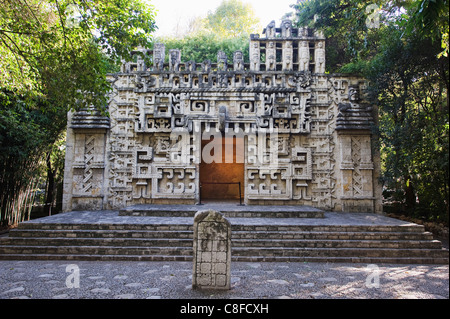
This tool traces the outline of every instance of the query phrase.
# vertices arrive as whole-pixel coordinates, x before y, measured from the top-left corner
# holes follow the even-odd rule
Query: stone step
[[[237,248],[235,246],[232,250],[232,256],[237,260],[250,260],[253,258],[257,258],[274,261],[280,261],[287,258],[309,258],[313,257],[326,258],[390,258],[394,259],[399,258],[420,258],[421,260],[430,259],[436,260],[439,259],[448,262],[448,251],[437,249],[396,249],[380,248],[376,249],[356,248],[282,248],[241,247]],[[69,246],[65,247],[53,246],[6,246],[0,246],[0,259],[9,259],[15,256],[36,256],[40,255],[45,256],[49,255],[66,256],[61,259],[78,259],[77,257],[88,255],[97,260],[103,259],[103,256],[147,256],[154,260],[158,256],[192,256],[192,248],[182,247],[147,247],[93,246]]]
[[[282,248],[286,247],[333,248],[382,248],[441,249],[441,242],[434,240],[350,240],[332,240],[326,239],[322,240],[312,239],[279,239],[275,240],[267,239],[232,239],[232,243],[233,247],[263,247]],[[186,238],[71,238],[63,237],[41,238],[37,240],[34,238],[16,237],[14,238],[0,238],[0,244],[6,246],[107,246],[116,246],[127,247],[131,246],[146,247],[192,247],[192,239]]]
[[[283,232],[277,231],[236,231],[232,233],[232,238],[239,239],[316,239],[326,239],[377,240],[433,240],[432,234],[428,232],[335,232],[313,231],[287,231]],[[14,238],[29,237],[52,238],[60,238],[64,237],[69,238],[169,238],[192,239],[193,235],[193,231],[179,230],[181,231],[171,230],[162,231],[146,230],[138,230],[134,231],[124,230],[62,230],[20,229],[10,231],[9,236]]]
[[[174,230],[161,231],[147,230],[138,230],[134,231],[126,230],[71,230],[73,229],[65,230],[57,230],[25,229],[10,231],[9,236],[12,238],[32,237],[37,238],[111,238],[167,238],[192,239],[193,235],[193,231],[188,231],[182,230],[178,231]]]
[[[86,230],[90,231],[99,230],[107,230],[142,231],[193,231],[193,226],[190,224],[120,224],[122,223],[115,224],[101,223],[97,224],[81,223],[20,223],[17,228],[10,231],[12,232],[26,229],[31,230],[33,229],[38,230]]]
[[[292,256],[286,257],[260,256],[232,256],[232,261],[247,262],[331,262],[341,263],[390,264],[448,264],[448,258],[432,258],[410,257],[329,257],[296,257]],[[20,254],[12,254],[8,255],[0,255],[0,260],[72,260],[76,261],[80,260],[89,261],[192,261],[192,256],[182,255],[102,255],[98,256],[88,255],[68,255],[46,254],[30,254],[26,255]]]
[[[442,250],[440,241],[434,241],[431,233],[425,231],[423,226],[414,224],[397,224],[390,221],[386,224],[370,224],[363,220],[360,225],[353,221],[348,224],[342,224],[340,219],[334,222],[330,219],[312,219],[254,218],[229,218],[232,228],[232,260],[239,261],[369,262],[414,263],[448,263],[448,250]],[[192,260],[193,230],[193,220],[189,218],[124,217],[116,218],[112,213],[99,219],[95,214],[81,218],[63,219],[61,215],[49,222],[22,222],[17,229],[11,230],[8,237],[0,238],[0,259],[33,259],[92,260],[168,260]]]
[[[0,254],[0,260],[63,260],[86,261],[192,261],[192,255],[96,255],[98,256],[87,254],[74,255],[58,254],[28,254],[26,255],[18,253],[20,254],[14,254],[4,255]]]
[[[269,240],[292,239],[309,239],[326,240],[324,239],[333,240],[433,240],[433,235],[429,232],[368,232],[370,231],[362,232],[328,232],[316,231],[312,232],[298,231],[285,232],[263,231],[236,231],[232,233],[232,239],[265,239]]]
[[[64,237],[46,238],[39,238],[37,241],[36,238],[17,237],[15,238],[0,238],[0,245],[29,246],[109,246],[113,246],[130,247],[134,246],[141,247],[187,247],[192,248],[193,243],[192,239],[168,238],[68,238]]]
[[[404,241],[394,241],[358,240],[291,240],[287,239],[272,241],[274,240],[268,240],[240,239],[238,240],[233,240],[232,243],[233,247],[255,247],[282,248],[280,249],[289,248],[361,248],[374,249],[383,248],[406,249],[441,249],[441,242],[436,240],[430,241],[414,241],[410,240]]]
[[[232,231],[270,231],[285,232],[290,231],[317,232],[407,232],[413,232],[420,233],[425,231],[423,225],[409,225],[405,226],[391,225],[376,225],[372,226],[366,225],[310,225],[262,224],[256,224],[252,225],[246,224],[240,224],[235,220],[231,220]],[[63,223],[59,224],[51,223],[21,223],[15,231],[26,229],[53,230],[118,230],[141,231],[193,231],[193,226],[188,224],[98,224],[69,224]]]
[[[149,247],[129,246],[125,247],[119,246],[44,246],[30,245],[26,246],[18,245],[2,245],[0,248],[0,256],[16,254],[44,254],[67,255],[91,255],[95,256],[106,255],[192,255],[192,247],[182,247],[178,246],[170,247]]]
[[[254,231],[279,232],[295,232],[293,231],[302,232],[406,232],[423,233],[425,230],[422,225],[410,225],[406,226],[388,225],[376,225],[372,226],[366,225],[298,225],[261,225],[233,224],[232,222],[232,231],[243,231],[241,232]]]
[[[250,262],[302,262],[304,263],[311,262],[348,263],[380,264],[448,264],[449,260],[448,257],[437,257],[433,258],[425,257],[332,257],[328,256],[322,257],[308,257],[290,256],[286,257],[262,256],[234,256],[231,261]]]
[[[395,258],[399,257],[446,258],[448,259],[448,251],[437,249],[405,249],[383,248],[377,248],[375,249],[367,248],[300,248],[286,247],[282,249],[270,247],[241,247],[232,249],[233,256],[239,256],[288,257],[384,257]]]

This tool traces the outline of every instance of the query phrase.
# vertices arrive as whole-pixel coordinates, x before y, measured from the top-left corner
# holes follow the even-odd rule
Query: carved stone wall
[[[71,125],[68,130],[67,134],[66,151],[66,157],[64,179],[63,210],[101,209],[104,207],[105,181],[105,168],[107,164],[106,152],[107,134],[109,126],[109,119],[98,114],[83,111],[76,114],[70,113],[68,117]]]
[[[376,112],[364,99],[366,84],[364,79],[353,76],[325,73],[325,39],[321,33],[305,28],[293,28],[289,21],[284,21],[278,29],[273,22],[265,28],[262,35],[251,35],[249,43],[250,61],[244,62],[242,52],[236,51],[231,58],[221,51],[217,55],[217,61],[182,62],[182,50],[166,50],[163,44],[155,44],[153,50],[140,50],[136,62],[124,62],[120,72],[109,76],[113,91],[108,108],[110,118],[79,111],[69,117],[66,163],[64,209],[116,209],[139,203],[198,203],[200,199],[200,164],[205,160],[201,142],[214,136],[234,136],[243,140],[243,195],[245,204],[284,204],[309,205],[329,210],[362,211],[380,212],[379,158],[373,146],[372,128],[376,123]],[[144,55],[152,55],[153,65],[144,65]]]

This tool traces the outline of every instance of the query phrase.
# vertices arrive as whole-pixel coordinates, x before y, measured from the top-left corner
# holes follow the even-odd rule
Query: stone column
[[[176,72],[180,71],[181,55],[181,51],[178,49],[170,49],[169,52],[169,70],[175,72]]]
[[[251,37],[249,50],[250,62],[250,70],[253,71],[259,71],[260,69],[260,50],[259,35],[253,35],[252,33]]]
[[[309,47],[309,43],[306,41],[300,41],[299,44],[299,51],[298,55],[299,59],[299,71],[309,71],[310,54]]]
[[[193,289],[217,289],[228,290],[231,286],[231,273],[230,269],[231,263],[231,226],[228,220],[224,218],[222,214],[216,211],[210,210],[206,210],[197,212],[194,218],[193,266],[192,285]]]
[[[165,45],[160,43],[155,43],[154,47],[153,56],[153,65],[154,63],[153,70],[156,71],[162,71],[164,67],[165,53]]]
[[[283,43],[283,49],[282,53],[283,65],[283,70],[285,71],[289,71],[293,70],[293,48],[292,41],[287,41]]]
[[[315,73],[321,74],[325,73],[325,41],[317,41],[315,47],[315,53],[314,57],[315,63]]]
[[[276,45],[274,41],[271,41],[266,44],[266,71],[272,71],[276,70]]]
[[[67,144],[67,151],[65,157],[65,171],[63,201],[63,211],[78,210],[98,210],[103,209],[105,194],[107,194],[105,187],[106,142],[108,138],[109,126],[109,118],[103,116],[93,108],[68,113]]]

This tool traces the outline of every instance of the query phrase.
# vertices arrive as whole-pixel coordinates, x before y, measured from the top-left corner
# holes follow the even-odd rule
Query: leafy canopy
[[[217,60],[217,53],[220,49],[225,52],[230,59],[234,51],[239,50],[243,52],[245,60],[248,60],[248,39],[250,34],[260,32],[259,20],[256,16],[251,5],[238,0],[224,0],[215,10],[211,12],[204,18],[199,17],[191,21],[191,25],[188,32],[181,37],[167,37],[156,40],[165,44],[167,49],[182,49],[182,60],[187,61],[194,60],[192,61],[201,62],[208,59],[213,62]]]
[[[109,87],[105,75],[120,58],[130,59],[133,48],[139,45],[151,46],[151,32],[155,30],[153,8],[140,0],[1,0],[0,13],[0,53],[2,57],[0,64],[0,87],[32,96],[44,96],[52,107],[79,108],[93,105],[98,107],[104,105]]]
[[[259,19],[256,17],[252,6],[239,0],[224,0],[214,12],[209,12],[204,22],[204,27],[208,32],[218,34],[222,37],[227,38],[240,37],[244,35],[247,36],[251,33],[257,33],[259,30]]]
[[[0,191],[0,223],[14,224],[21,221],[26,211],[30,211],[35,186],[43,181],[42,176],[47,175],[49,192],[47,198],[52,203],[50,188],[58,167],[61,173],[63,155],[60,146],[66,125],[67,110],[93,106],[103,111],[111,88],[105,77],[107,73],[116,69],[120,59],[130,60],[132,50],[137,46],[149,47],[152,41],[151,32],[155,30],[154,9],[141,0],[0,0]]]

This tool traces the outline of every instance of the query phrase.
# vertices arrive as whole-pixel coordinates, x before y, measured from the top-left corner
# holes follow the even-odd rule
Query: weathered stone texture
[[[194,218],[193,267],[192,285],[194,289],[230,289],[231,281],[231,225],[219,212],[211,210],[197,212]]]
[[[199,165],[203,163],[202,141],[213,136],[233,135],[242,140],[242,196],[245,204],[271,204],[308,205],[327,210],[380,212],[379,155],[374,147],[372,129],[376,122],[376,111],[365,100],[366,80],[355,76],[325,73],[325,39],[321,33],[307,28],[295,28],[285,20],[278,29],[273,22],[265,28],[262,35],[252,34],[249,43],[250,61],[243,61],[242,52],[238,51],[231,57],[218,51],[217,61],[194,61],[182,62],[181,50],[166,50],[163,44],[155,44],[153,50],[136,51],[136,62],[124,62],[120,72],[109,76],[113,90],[108,107],[110,119],[86,112],[78,112],[70,116],[68,124],[64,203],[64,210],[81,209],[118,209],[137,204],[194,204],[199,202],[202,178]],[[153,65],[145,65],[143,56],[153,54]]]

